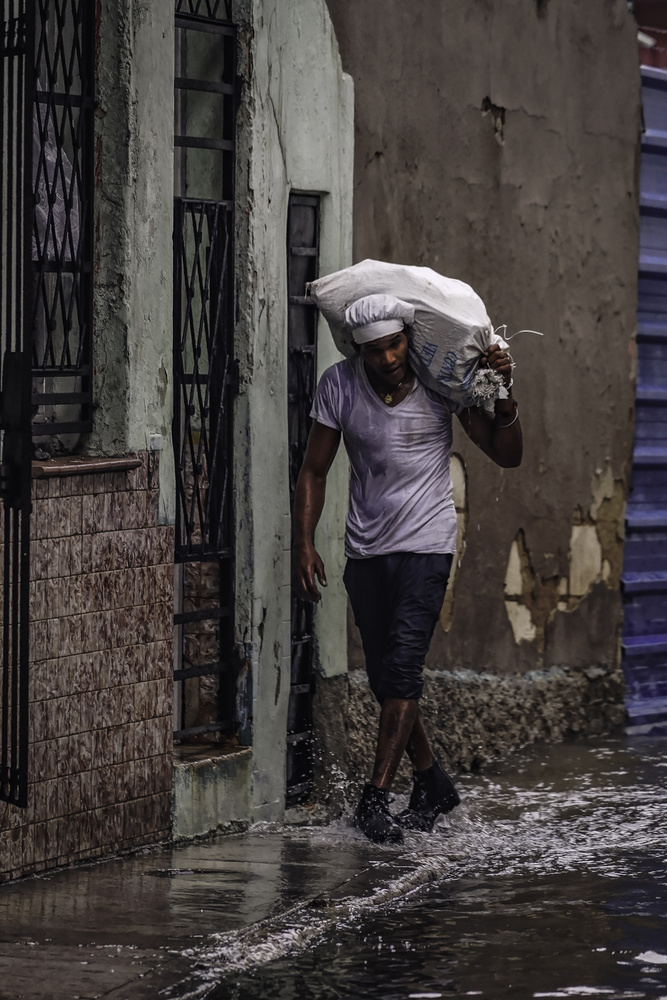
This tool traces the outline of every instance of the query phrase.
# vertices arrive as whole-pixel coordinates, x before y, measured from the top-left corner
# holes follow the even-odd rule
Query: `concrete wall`
[[[94,429],[84,447],[87,454],[116,456],[148,449],[162,450],[160,466],[160,521],[173,524],[175,513],[175,486],[171,440],[172,398],[172,269],[174,89],[173,82],[174,6],[154,0],[104,0],[98,6],[98,53],[96,87],[94,332]]]
[[[239,72],[244,82],[237,125],[237,246],[236,250],[237,352],[241,367],[241,390],[235,409],[236,444],[237,584],[236,620],[239,646],[248,663],[252,678],[253,781],[251,803],[253,819],[275,819],[283,816],[285,793],[286,716],[290,682],[290,521],[288,479],[287,386],[287,273],[286,240],[289,191],[321,194],[320,270],[327,273],[351,262],[352,123],[353,95],[351,80],[342,73],[335,37],[323,0],[302,0],[298,5],[277,0],[237,0],[233,16],[239,28]],[[345,628],[345,599],[340,578],[342,516],[346,501],[346,469],[341,457],[330,477],[328,496],[330,518],[317,542],[334,578],[325,598],[325,615],[318,615],[319,667],[330,674],[347,669],[340,638]],[[318,347],[320,370],[339,359],[325,327]]]
[[[221,829],[227,832],[234,832],[247,827],[251,810],[249,798],[251,786],[252,752],[248,747],[223,756],[211,757],[201,750],[198,755],[195,748],[190,748],[193,752],[190,758],[175,760],[173,774],[174,783],[171,833],[174,840],[187,839]]]
[[[510,675],[562,665],[581,671],[594,665],[613,673],[618,668],[621,609],[619,592],[624,516],[632,443],[637,250],[637,144],[640,118],[635,26],[624,0],[425,0],[416,7],[393,0],[327,0],[346,68],[355,83],[355,160],[354,255],[425,265],[468,282],[483,296],[493,323],[544,331],[543,339],[524,334],[511,343],[517,365],[515,389],[525,434],[525,458],[520,470],[498,470],[457,431],[455,441],[465,489],[456,577],[429,658],[430,668]]]

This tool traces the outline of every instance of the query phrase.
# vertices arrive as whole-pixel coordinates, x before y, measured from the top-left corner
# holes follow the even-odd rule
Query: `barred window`
[[[94,73],[94,5],[86,0],[36,0],[34,52],[35,98],[33,122],[32,185],[34,200],[34,222],[32,236],[34,287],[32,327],[33,409],[33,436],[39,440],[39,447],[48,451],[66,451],[74,447],[80,434],[91,430],[92,240]]]
[[[229,20],[228,3],[177,0],[175,46],[174,357],[174,411],[173,430],[177,498],[175,560],[176,629],[175,644],[174,734],[177,742],[212,742],[223,748],[237,745],[236,676],[238,665],[233,646],[234,581],[232,404],[237,382],[233,350],[233,249],[236,32]]]

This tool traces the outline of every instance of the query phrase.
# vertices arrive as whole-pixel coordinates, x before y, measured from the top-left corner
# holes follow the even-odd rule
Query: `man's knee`
[[[421,665],[412,665],[389,663],[385,662],[380,670],[372,676],[369,671],[369,681],[371,690],[381,705],[386,699],[393,698],[418,701],[421,697],[423,689],[423,674]]]

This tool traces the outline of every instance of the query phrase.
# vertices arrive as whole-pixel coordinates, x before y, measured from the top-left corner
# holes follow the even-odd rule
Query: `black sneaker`
[[[413,786],[408,807],[395,817],[396,824],[405,829],[430,832],[438,815],[451,812],[461,801],[453,781],[444,770],[436,758],[433,764],[425,770],[413,772]]]
[[[399,844],[403,842],[403,832],[389,812],[388,798],[389,794],[388,789],[381,789],[371,784],[366,784],[360,800],[355,811],[353,822],[354,826],[361,830],[370,840],[376,843],[386,843]]]

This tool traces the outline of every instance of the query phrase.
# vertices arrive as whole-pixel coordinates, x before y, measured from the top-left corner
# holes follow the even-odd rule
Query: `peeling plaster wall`
[[[470,670],[512,675],[557,665],[617,667],[621,610],[618,593],[624,514],[632,449],[638,212],[637,163],[640,106],[635,27],[624,0],[471,0],[424,0],[417,10],[396,0],[328,0],[345,68],[355,80],[355,166],[354,255],[427,265],[468,282],[483,296],[493,323],[544,331],[544,339],[525,334],[512,342],[516,385],[525,437],[525,457],[521,469],[504,471],[493,466],[457,429],[454,448],[462,457],[467,482],[465,539],[458,555],[457,574],[427,661],[431,669]]]
[[[520,529],[510,549],[505,580],[505,606],[516,643],[533,642],[542,656],[546,653],[549,637],[555,634],[554,620],[559,615],[573,613],[591,595],[597,584],[603,582],[610,594],[618,595],[623,553],[625,499],[626,492],[623,480],[612,480],[611,463],[607,462],[604,471],[597,469],[591,487],[592,501],[588,512],[576,507],[572,516],[566,575],[537,576],[526,543],[524,530]],[[618,622],[612,620],[608,624],[617,638]],[[612,656],[609,662],[616,663],[616,658]]]
[[[241,369],[241,390],[235,410],[236,441],[237,593],[236,620],[239,646],[251,667],[253,752],[251,806],[253,819],[281,819],[284,811],[286,724],[290,679],[290,520],[288,486],[286,236],[289,190],[321,194],[320,270],[323,274],[351,263],[351,225],[353,89],[351,79],[342,72],[336,41],[324,0],[302,0],[296,5],[277,0],[237,0],[233,16],[239,28],[239,72],[244,81],[237,127],[236,347]],[[345,631],[345,601],[339,565],[347,480],[345,462],[340,458],[329,476],[326,519],[317,542],[333,581],[324,596],[326,613],[317,619],[319,669],[327,675],[347,669],[339,638]],[[318,348],[320,370],[339,359],[324,325]]]
[[[155,0],[105,0],[98,4],[98,56],[96,86],[94,320],[94,429],[86,443],[85,452],[113,456],[160,448],[160,518],[163,523],[174,523],[175,492],[171,434],[172,400],[172,355],[173,99],[174,17],[172,6]]]

